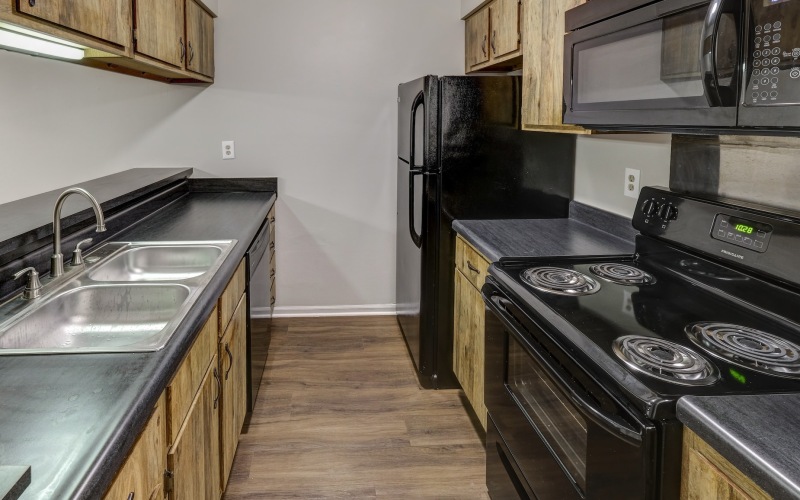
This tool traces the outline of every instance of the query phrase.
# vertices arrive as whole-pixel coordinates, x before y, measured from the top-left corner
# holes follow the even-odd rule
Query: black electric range
[[[800,392],[800,267],[795,263],[800,244],[800,215],[729,200],[692,197],[657,188],[644,188],[633,223],[639,231],[635,255],[608,257],[504,259],[492,265],[483,292],[486,308],[486,405],[490,416],[487,437],[487,485],[494,498],[679,498],[682,425],[676,420],[676,402],[681,396]]]

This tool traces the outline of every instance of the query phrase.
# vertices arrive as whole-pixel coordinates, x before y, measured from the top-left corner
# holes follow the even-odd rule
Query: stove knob
[[[657,201],[653,199],[647,199],[642,205],[642,213],[647,217],[651,217],[658,213],[660,207]]]
[[[671,221],[677,219],[678,210],[671,204],[666,204],[661,207],[658,212],[659,217],[666,222]]]

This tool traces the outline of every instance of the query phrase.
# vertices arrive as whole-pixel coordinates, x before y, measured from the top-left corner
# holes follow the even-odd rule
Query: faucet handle
[[[28,300],[34,299],[40,297],[42,286],[39,278],[39,274],[34,267],[29,267],[17,272],[14,276],[15,281],[24,275],[27,275],[27,281],[22,295],[23,299]]]
[[[82,251],[81,246],[90,244],[93,240],[92,238],[88,238],[78,243],[72,255],[72,261],[71,266],[74,267],[79,266],[84,264],[82,256]]]

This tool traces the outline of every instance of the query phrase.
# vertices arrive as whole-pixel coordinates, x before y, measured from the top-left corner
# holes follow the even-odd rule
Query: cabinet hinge
[[[164,492],[169,493],[173,492],[174,488],[174,474],[171,470],[165,469],[164,474]]]

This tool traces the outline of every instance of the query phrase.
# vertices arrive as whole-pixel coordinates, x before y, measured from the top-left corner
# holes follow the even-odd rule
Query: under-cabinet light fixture
[[[0,28],[0,48],[24,53],[34,55],[38,55],[73,60],[81,60],[84,56],[84,52],[82,49],[51,41],[18,32]]]

